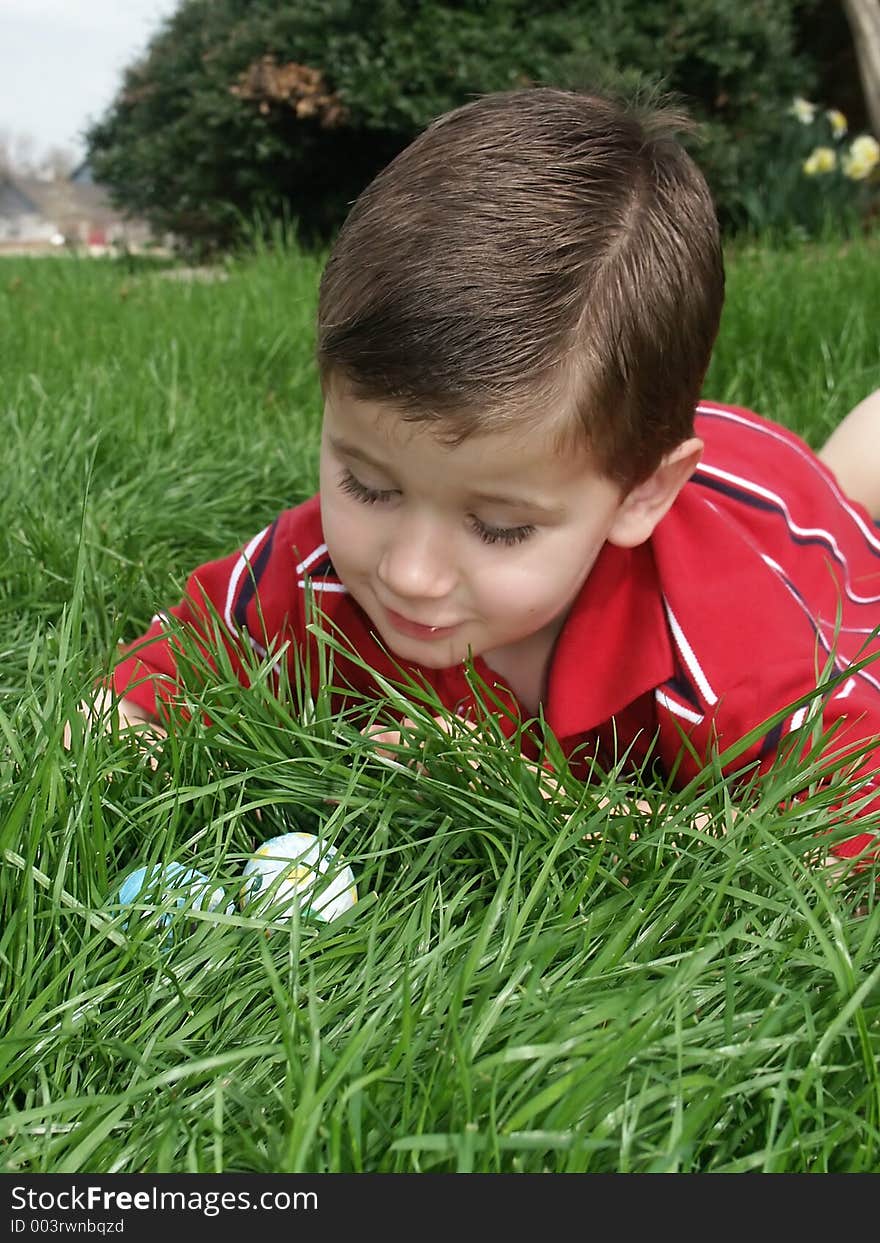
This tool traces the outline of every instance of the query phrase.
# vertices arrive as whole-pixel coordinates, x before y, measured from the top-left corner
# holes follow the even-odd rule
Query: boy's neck
[[[484,659],[489,667],[503,679],[509,690],[513,692],[526,715],[535,716],[546,696],[547,682],[554,647],[565,620],[564,613],[545,627],[515,644],[484,654]]]

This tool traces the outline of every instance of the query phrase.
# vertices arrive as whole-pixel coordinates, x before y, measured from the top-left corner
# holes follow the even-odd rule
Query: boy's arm
[[[174,699],[179,685],[179,676],[175,647],[175,623],[182,625],[191,633],[209,667],[217,668],[207,635],[212,632],[212,608],[220,617],[224,593],[228,596],[228,583],[240,561],[240,554],[233,555],[202,567],[190,576],[183,599],[177,606],[154,616],[146,633],[121,649],[121,657],[111,670],[108,683],[97,683],[91,696],[79,704],[79,711],[90,728],[97,727],[109,732],[114,728],[137,731],[146,741],[167,736],[162,707]],[[234,650],[241,639],[230,630],[222,639],[229,650],[231,663],[241,681],[245,681],[244,666]],[[72,730],[69,722],[64,726],[63,745],[70,749]],[[151,766],[156,767],[154,758],[150,757]]]
[[[159,723],[158,718],[130,699],[123,697],[115,700],[116,720],[120,728],[147,728],[160,733],[165,732]],[[89,720],[109,717],[113,698],[110,692],[104,688],[100,688],[91,702],[85,702],[81,707]]]
[[[791,757],[794,779],[785,806],[795,805],[808,791],[832,787],[842,794],[827,806],[829,831],[852,825],[854,836],[831,844],[830,853],[837,858],[852,858],[877,849],[878,833],[865,818],[880,812],[880,686],[876,685],[877,662],[848,676],[846,668],[818,695],[811,662],[796,659],[785,665],[758,669],[720,697],[716,712],[690,733],[690,746],[682,747],[680,722],[661,722],[660,755],[667,767],[676,764],[680,783],[697,778],[703,768],[698,756],[721,752],[722,772],[733,781],[768,774]],[[751,734],[752,741],[746,750],[734,745]]]
[[[193,637],[208,666],[216,668],[214,634],[227,650],[232,668],[243,683],[247,681],[246,665],[240,657],[243,638],[239,628],[259,632],[265,619],[262,594],[258,604],[251,557],[262,554],[261,568],[266,571],[268,555],[278,550],[271,544],[277,523],[265,529],[244,548],[224,558],[203,565],[189,576],[182,600],[177,606],[154,616],[145,635],[124,646],[107,682],[97,684],[92,695],[78,706],[88,725],[109,730],[115,727],[139,732],[145,741],[166,736],[164,705],[175,698],[179,685],[175,631],[182,625]],[[70,748],[72,732],[69,722],[62,733],[64,746]],[[275,582],[288,578],[283,569],[274,571]]]
[[[154,616],[146,633],[125,647],[111,674],[112,687],[120,701],[125,702],[136,719],[162,720],[164,704],[175,699],[179,684],[177,629],[182,626],[192,636],[207,666],[216,669],[216,642],[225,648],[231,667],[243,685],[248,681],[243,649],[245,631],[260,654],[264,651],[255,640],[256,634],[267,644],[264,627],[271,629],[272,622],[264,616],[266,601],[262,590],[267,573],[275,581],[279,576],[273,558],[272,536],[275,523],[239,551],[199,567],[189,576],[181,603]],[[254,566],[259,561],[262,576],[258,602]]]
[[[363,732],[374,744],[378,755],[400,767],[399,748],[406,743],[406,732],[418,730],[417,723],[407,717],[401,723],[400,729],[390,729],[378,724],[366,728]],[[540,794],[546,799],[552,798],[559,790],[559,783],[551,771],[530,761],[525,761],[527,767],[535,776]],[[636,800],[630,807],[645,815],[662,814],[665,808],[662,804],[655,807],[642,800]],[[694,827],[703,828],[709,823],[710,817],[701,813],[695,817]],[[479,726],[471,721],[462,718],[456,723],[463,728],[473,731],[479,730]],[[436,724],[445,732],[449,732],[450,726],[446,718],[434,717]],[[597,805],[602,809],[612,804],[612,800],[604,796]],[[615,803],[610,814],[624,814],[626,809]],[[479,768],[478,760],[468,761],[473,768]]]
[[[805,766],[805,787],[826,788],[834,781],[846,792],[828,806],[829,830],[849,825],[856,831],[852,837],[833,843],[829,853],[840,860],[865,855],[865,861],[876,855],[879,834],[865,822],[865,831],[860,831],[863,819],[880,813],[880,716],[877,693],[865,685],[861,678],[854,676],[842,681],[842,686],[824,703],[821,713],[816,712],[815,729],[829,736],[820,753],[809,736],[800,747],[800,757]],[[806,719],[800,710],[782,726],[790,733],[799,731]],[[764,772],[773,767],[776,757],[771,754],[762,761],[759,771]],[[793,794],[792,803],[796,803],[803,792]]]

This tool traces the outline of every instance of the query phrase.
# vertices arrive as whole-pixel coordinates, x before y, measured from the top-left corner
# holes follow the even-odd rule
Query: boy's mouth
[[[412,621],[400,614],[386,607],[385,612],[393,628],[400,633],[416,638],[427,639],[440,639],[449,636],[457,629],[457,625],[447,626],[432,626]]]

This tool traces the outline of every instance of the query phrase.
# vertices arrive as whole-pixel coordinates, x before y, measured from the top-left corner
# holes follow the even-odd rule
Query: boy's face
[[[331,387],[326,400],[321,452],[320,487],[324,535],[337,573],[389,649],[402,659],[435,669],[465,660],[469,650],[500,667],[541,646],[542,635],[551,644],[625,504],[621,488],[595,471],[585,450],[561,456],[548,448],[546,432],[474,436],[455,448],[443,445],[426,425],[408,424],[383,404],[355,399],[340,385]]]

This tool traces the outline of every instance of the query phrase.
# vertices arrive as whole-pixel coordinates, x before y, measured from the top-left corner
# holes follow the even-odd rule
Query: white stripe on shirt
[[[717,697],[700,665],[694,652],[674,614],[666,597],[664,595],[664,604],[672,633],[681,654],[687,666],[699,689],[708,705],[712,706],[717,703]]]
[[[704,716],[689,708],[687,708],[673,700],[666,694],[658,688],[655,692],[655,697],[658,703],[669,711],[695,724],[699,724],[704,720]]]
[[[335,580],[310,578],[300,578],[297,585],[301,588],[309,587],[317,592],[333,592],[343,594],[348,594],[347,589],[343,584]],[[305,573],[307,569],[324,555],[328,553],[328,546],[324,542],[310,553],[296,568],[298,573]]]
[[[304,588],[307,586],[316,592],[330,592],[343,593],[347,594],[347,588],[339,582],[309,578],[298,580],[298,586]]]
[[[237,631],[232,614],[232,610],[240,579],[250,563],[250,559],[254,551],[270,530],[270,526],[267,526],[249,542],[236,563],[230,576],[224,610],[224,619],[231,634],[236,635]]]
[[[328,548],[325,542],[317,547],[300,563],[296,567],[297,573],[304,573],[308,568],[311,565],[322,556],[328,552]]]

